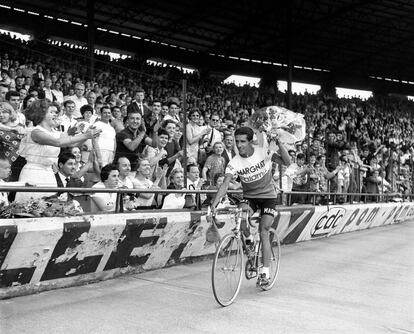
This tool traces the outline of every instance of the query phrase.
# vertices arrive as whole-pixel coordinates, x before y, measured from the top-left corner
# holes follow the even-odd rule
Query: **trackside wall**
[[[110,278],[126,273],[146,271],[180,263],[214,253],[216,245],[206,242],[205,233],[209,225],[206,219],[206,213],[201,211],[162,211],[158,210],[119,214],[93,215],[65,218],[48,217],[42,218],[0,220],[0,299],[38,292],[51,289],[87,283]],[[310,240],[368,228],[414,220],[414,203],[385,203],[356,205],[314,206],[281,208],[273,226],[284,244]],[[219,220],[225,222],[220,228],[221,235],[227,234],[233,226],[230,215],[222,215]]]

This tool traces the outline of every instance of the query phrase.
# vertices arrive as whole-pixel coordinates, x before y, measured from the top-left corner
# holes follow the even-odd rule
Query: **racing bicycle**
[[[212,288],[215,299],[221,306],[225,307],[231,305],[237,297],[242,283],[243,275],[243,271],[246,279],[250,280],[258,276],[263,265],[262,252],[262,243],[259,238],[258,223],[260,219],[249,219],[255,216],[249,217],[249,213],[239,208],[226,208],[225,212],[230,213],[235,225],[231,232],[222,238],[216,250],[212,267]],[[270,290],[275,284],[279,270],[281,254],[281,250],[280,241],[275,229],[271,228],[269,234],[271,245],[270,280],[268,284],[264,285],[257,285],[264,290]],[[246,219],[246,226],[248,226],[253,236],[253,242],[249,244],[246,243],[246,238],[241,228],[243,219]],[[247,258],[245,264],[243,252]],[[217,219],[217,212],[212,218]]]

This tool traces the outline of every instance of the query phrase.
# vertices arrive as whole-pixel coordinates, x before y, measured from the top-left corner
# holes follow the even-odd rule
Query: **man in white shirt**
[[[101,135],[97,139],[97,143],[99,147],[98,161],[101,166],[104,166],[111,163],[114,159],[115,152],[116,148],[116,134],[115,129],[111,126],[110,122],[112,115],[109,105],[104,105],[101,109],[101,119],[93,124],[95,127],[102,130]]]
[[[66,100],[64,103],[64,113],[60,118],[61,122],[60,123],[60,130],[63,132],[67,132],[69,128],[71,128],[75,126],[77,122],[77,121],[73,115],[74,115],[75,107],[75,103],[71,100]]]
[[[16,119],[15,123],[18,124],[22,124],[20,125],[26,126],[26,118],[24,114],[20,111],[20,101],[21,103],[20,97],[20,93],[19,93],[15,91],[8,91],[5,96],[6,100],[13,108],[16,113]]]
[[[212,149],[215,143],[224,141],[223,140],[223,136],[221,131],[219,131],[220,125],[220,116],[217,114],[213,114],[211,117],[210,121],[210,125],[212,129],[211,133],[207,136],[209,140],[208,144],[206,148],[206,151],[208,154],[213,153],[213,149]]]
[[[89,103],[88,102],[84,96],[83,97],[85,90],[85,86],[81,83],[77,83],[75,86],[75,94],[70,96],[66,96],[64,100],[72,100],[75,104],[74,118],[79,118],[82,116],[80,112],[80,108],[84,105]]]
[[[202,187],[205,181],[204,179],[200,178],[200,174],[199,167],[195,164],[191,164],[187,165],[187,189],[190,190],[201,190]],[[202,193],[200,200],[203,202],[205,199],[206,195]],[[194,204],[196,201],[196,194],[192,194],[194,200]]]

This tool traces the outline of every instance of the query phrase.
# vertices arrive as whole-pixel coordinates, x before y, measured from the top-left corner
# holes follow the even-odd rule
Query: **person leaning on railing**
[[[168,169],[167,163],[163,168],[157,167],[155,170],[154,176],[155,178],[153,182],[151,179],[152,171],[150,163],[147,159],[141,159],[137,161],[137,168],[135,177],[132,182],[133,182],[133,189],[152,189],[157,190],[162,189],[166,189],[166,185],[165,176]],[[135,195],[134,208],[137,209],[153,208],[158,206],[158,203],[162,203],[162,195],[158,194],[156,197],[154,193],[139,193]]]
[[[186,202],[186,198],[185,194],[181,193],[173,193],[166,195],[163,199],[162,209],[184,209]],[[167,187],[167,189],[175,189],[179,190],[184,189],[184,172],[182,168],[176,168],[171,171],[169,178],[171,183]],[[193,198],[190,194],[188,198]]]
[[[114,212],[116,206],[117,192],[109,192],[107,193],[96,193],[90,196],[92,200],[91,205],[91,212]],[[108,164],[101,169],[101,175],[100,173],[101,182],[96,183],[92,188],[103,189],[115,189],[119,188],[119,171],[118,167],[114,164]]]

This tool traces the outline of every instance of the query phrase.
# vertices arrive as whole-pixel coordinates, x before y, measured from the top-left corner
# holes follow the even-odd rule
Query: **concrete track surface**
[[[260,292],[252,281],[244,281],[238,298],[234,304],[226,308],[219,307],[212,295],[210,279],[211,261],[206,261],[123,277],[85,286],[57,290],[0,301],[0,333],[233,333],[414,333],[414,222],[405,223],[339,235],[334,237],[304,242],[282,247],[282,263],[277,285],[271,292]]]

